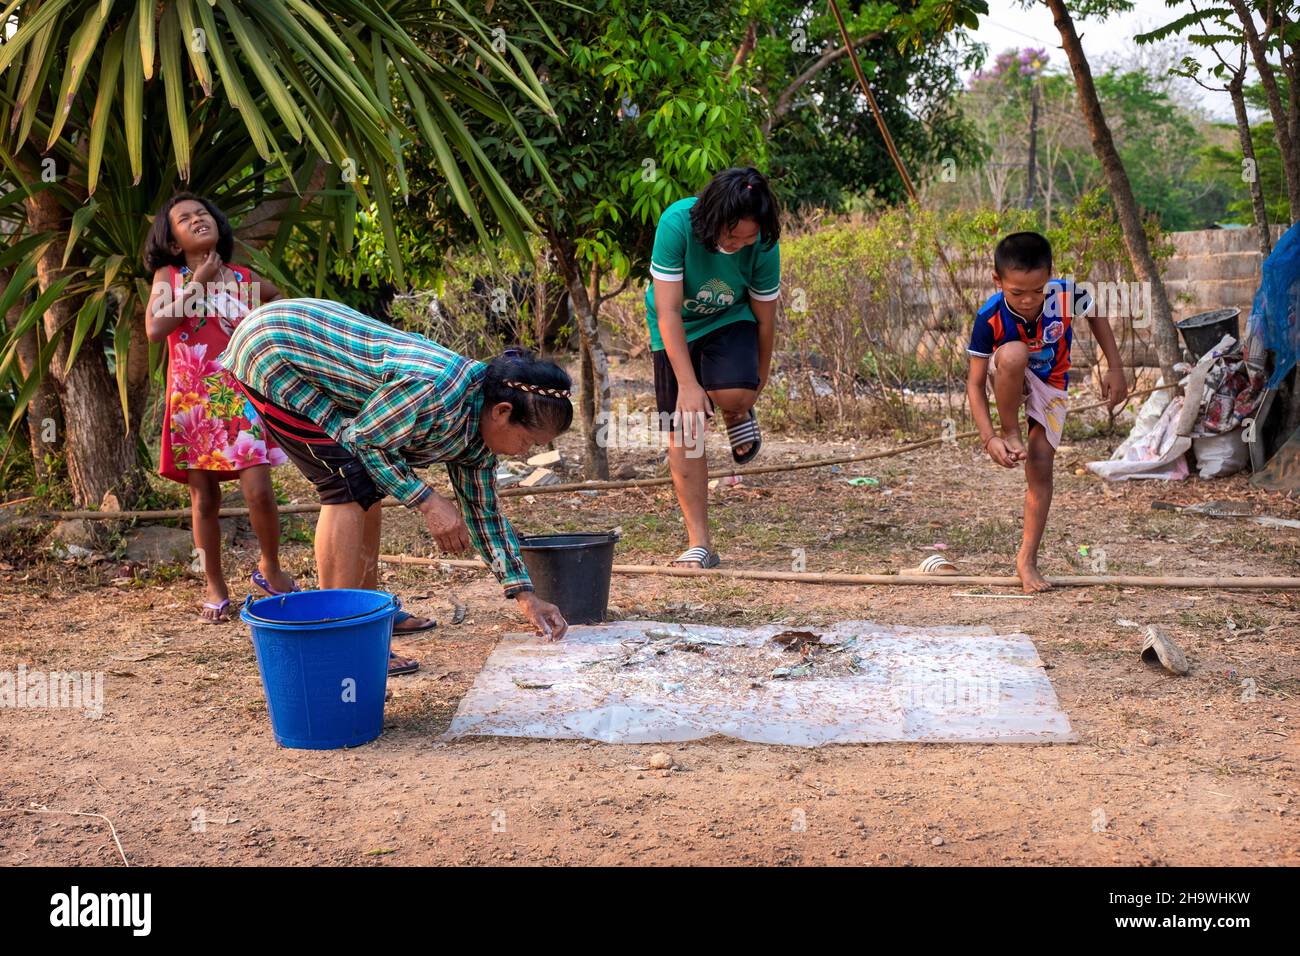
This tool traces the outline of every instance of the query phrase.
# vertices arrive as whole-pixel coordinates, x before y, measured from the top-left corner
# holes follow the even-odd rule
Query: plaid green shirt
[[[220,360],[234,377],[280,406],[310,420],[362,462],[377,486],[413,508],[434,492],[412,469],[444,462],[464,513],[472,542],[510,594],[531,586],[515,533],[499,509],[495,483],[496,458],[484,444],[478,430],[486,365],[456,354],[422,336],[400,331],[336,302],[308,298],[279,300],[254,309],[238,326]]]

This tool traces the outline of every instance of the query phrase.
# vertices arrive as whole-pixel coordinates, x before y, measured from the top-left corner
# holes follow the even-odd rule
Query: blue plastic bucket
[[[280,746],[301,749],[330,749],[360,745],[376,738],[382,731],[390,646],[394,618],[401,605],[395,596],[384,592],[354,589],[307,590],[246,602],[239,617],[250,626],[274,735]]]

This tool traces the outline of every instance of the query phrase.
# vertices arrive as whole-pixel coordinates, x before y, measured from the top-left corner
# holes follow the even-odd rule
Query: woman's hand
[[[542,634],[550,641],[559,641],[567,631],[568,625],[557,607],[538,598],[534,592],[524,591],[515,596],[521,611],[537,631]]]
[[[689,448],[696,446],[697,441],[702,441],[705,420],[712,417],[709,398],[705,389],[695,380],[689,384],[679,382],[679,387],[676,411],[684,445]]]
[[[424,517],[427,528],[444,553],[458,553],[467,550],[470,545],[468,528],[458,507],[453,502],[434,492],[420,504],[418,509]]]

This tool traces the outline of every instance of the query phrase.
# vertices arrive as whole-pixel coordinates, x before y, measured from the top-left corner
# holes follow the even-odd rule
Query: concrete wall
[[[1262,256],[1258,248],[1258,234],[1254,228],[1245,229],[1204,230],[1169,234],[1177,252],[1167,263],[1165,282],[1177,320],[1198,312],[1230,307],[1240,308],[1244,316],[1248,315],[1261,275]],[[1278,225],[1274,230],[1274,241],[1284,232]]]

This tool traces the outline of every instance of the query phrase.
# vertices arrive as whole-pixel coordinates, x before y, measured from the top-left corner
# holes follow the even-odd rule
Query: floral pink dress
[[[211,311],[207,314],[186,318],[168,337],[169,361],[159,474],[181,483],[188,483],[188,469],[200,469],[217,472],[221,481],[236,478],[241,470],[256,465],[277,465],[287,460],[283,452],[267,440],[257,413],[237,389],[229,373],[217,362],[242,314],[231,316]],[[171,287],[178,292],[189,279],[189,269],[169,268]],[[227,265],[239,283],[252,282],[252,273],[247,269]],[[240,312],[237,304],[229,311]]]

